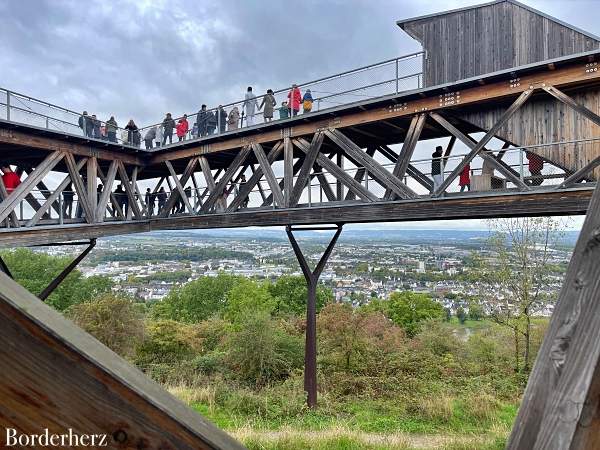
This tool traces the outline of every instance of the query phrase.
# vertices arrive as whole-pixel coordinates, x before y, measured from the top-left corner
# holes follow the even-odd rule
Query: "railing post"
[[[398,59],[396,59],[395,64],[395,74],[396,94],[400,93],[399,92],[399,63]]]
[[[523,154],[523,149],[520,149],[519,152],[519,166],[520,180],[523,181],[524,181],[524,177]]]
[[[59,204],[59,224],[62,225],[64,221],[63,199],[63,193],[61,193],[58,198]]]
[[[308,204],[310,208],[312,206],[312,202],[311,193],[312,189],[310,175],[308,178]]]
[[[10,115],[10,91],[7,90],[6,93],[6,110],[7,108],[6,117],[7,121],[9,121],[11,120]]]
[[[19,204],[19,208],[20,220],[23,220],[24,215],[24,211],[23,200],[21,200]]]
[[[49,129],[49,119],[50,118],[46,117],[46,129]]]

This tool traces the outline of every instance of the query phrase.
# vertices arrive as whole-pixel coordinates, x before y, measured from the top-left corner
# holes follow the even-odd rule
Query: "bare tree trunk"
[[[514,339],[515,361],[515,372],[518,373],[519,371],[520,364],[519,357],[520,352],[518,327],[514,327],[516,328],[513,328]]]
[[[531,341],[530,337],[531,333],[531,319],[528,310],[525,315],[526,319],[526,326],[524,334],[525,343],[524,341],[525,348],[523,372],[529,372],[530,364],[530,353]]]

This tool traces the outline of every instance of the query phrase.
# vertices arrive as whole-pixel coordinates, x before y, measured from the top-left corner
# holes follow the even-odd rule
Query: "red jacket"
[[[2,176],[2,180],[6,188],[7,192],[7,193],[11,193],[16,187],[20,185],[21,181],[19,176],[17,173],[13,172],[7,172]]]
[[[180,119],[176,127],[176,133],[178,137],[184,137],[189,129],[189,125],[187,120],[185,119]]]
[[[288,94],[288,100],[289,100],[288,104],[290,108],[290,109],[298,111],[300,109],[300,105],[302,101],[302,98],[301,93],[299,88],[293,88]]]
[[[460,174],[459,182],[459,186],[465,186],[470,184],[470,166],[468,163],[463,169]]]

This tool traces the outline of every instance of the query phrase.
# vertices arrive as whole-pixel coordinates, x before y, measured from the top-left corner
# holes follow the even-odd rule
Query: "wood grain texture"
[[[0,428],[13,427],[23,434],[41,434],[46,427],[52,433],[63,434],[71,427],[76,434],[108,434],[109,448],[182,450],[207,449],[243,449],[241,445],[177,400],[128,363],[2,273],[0,277],[0,333],[0,362],[2,369],[0,380]],[[115,442],[114,437],[117,433],[125,440],[121,443]]]
[[[507,448],[512,450],[571,449],[598,449],[600,433],[600,419],[597,413],[600,385],[600,297],[600,189],[596,188],[583,226],[566,274],[565,280],[548,329],[531,374]]]
[[[427,54],[424,64],[424,86],[431,86],[473,77],[510,68],[595,49],[600,47],[599,42],[575,30],[511,2],[502,2],[407,22],[402,25],[406,32],[421,43]]]

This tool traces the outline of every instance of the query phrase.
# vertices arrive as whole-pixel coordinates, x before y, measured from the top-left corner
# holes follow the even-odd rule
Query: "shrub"
[[[303,349],[302,340],[297,336],[289,335],[277,327],[275,321],[265,312],[256,312],[244,317],[239,325],[239,329],[232,334],[229,343],[228,363],[234,375],[240,380],[258,386],[263,386],[277,380],[282,380],[291,374],[293,370],[302,366],[303,360]]]
[[[168,363],[172,364],[180,362],[184,360],[193,358],[198,351],[200,344],[197,334],[192,326],[184,324],[171,320],[161,320],[147,322],[147,334],[143,342],[138,348],[136,354],[135,363],[143,367],[152,364]]]
[[[91,334],[108,347],[123,357],[129,357],[133,356],[135,348],[142,340],[144,336],[144,323],[142,314],[137,306],[128,299],[110,294],[106,294],[96,300],[77,304],[72,306],[66,311],[66,315],[84,330]]]

